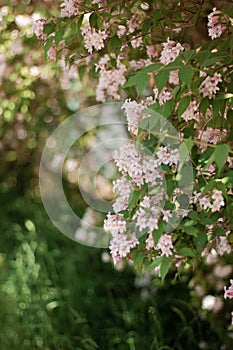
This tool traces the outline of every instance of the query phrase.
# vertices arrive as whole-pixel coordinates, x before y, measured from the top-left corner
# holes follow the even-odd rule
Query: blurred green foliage
[[[0,300],[0,350],[33,350],[37,349],[50,350],[90,350],[99,349],[103,350],[170,349],[197,349],[201,348],[215,350],[232,348],[232,334],[227,329],[227,320],[217,314],[210,313],[204,318],[200,311],[200,304],[197,298],[193,297],[188,286],[191,277],[188,273],[183,279],[163,284],[156,280],[151,285],[153,292],[148,293],[148,298],[142,298],[142,288],[135,287],[135,273],[128,266],[122,271],[115,270],[110,263],[102,263],[101,258],[102,250],[82,246],[68,239],[55,229],[50,222],[40,200],[38,188],[38,168],[43,147],[47,136],[70,113],[66,103],[66,90],[61,88],[59,80],[59,68],[50,63],[44,63],[43,50],[35,45],[36,39],[23,27],[17,27],[15,16],[21,14],[29,16],[40,7],[42,12],[53,10],[53,1],[40,1],[36,3],[29,1],[8,2],[8,12],[1,26],[0,47],[6,63],[0,87],[0,150],[1,154],[0,177]],[[84,213],[84,203],[75,185],[64,179],[64,185],[72,207],[80,214]],[[16,51],[10,49],[15,39],[12,35],[13,30],[18,30],[17,36],[22,42],[22,50]],[[30,69],[35,65],[45,73],[38,76],[30,76]],[[204,281],[205,275],[200,272],[200,277]]]
[[[50,223],[41,205],[33,199],[29,201],[9,191],[6,195],[1,193],[1,199],[5,204],[1,210],[0,219],[1,240],[0,271],[0,298],[1,318],[0,349],[18,349],[122,349],[198,349],[201,341],[208,342],[208,349],[219,349],[221,344],[229,344],[225,349],[230,349],[230,339],[223,327],[225,322],[201,320],[198,314],[198,310],[192,302],[186,280],[161,286],[158,281],[153,294],[146,300],[140,299],[140,289],[134,286],[135,275],[128,267],[122,271],[115,271],[111,265],[102,263],[100,250],[79,245],[60,234]]]

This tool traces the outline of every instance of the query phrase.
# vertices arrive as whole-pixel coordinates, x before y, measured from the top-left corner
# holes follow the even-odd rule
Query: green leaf
[[[47,23],[49,24],[45,24],[43,28],[43,31],[44,33],[49,35],[55,31],[56,25],[53,23]]]
[[[144,21],[142,25],[142,33],[143,35],[147,34],[151,25],[151,21],[152,20],[148,19]]]
[[[133,258],[134,266],[136,270],[137,270],[140,275],[142,274],[143,261],[145,256],[144,252],[142,252],[134,251],[132,254]]]
[[[189,139],[184,141],[179,145],[179,159],[180,157],[179,168],[181,168],[182,167],[184,163],[190,159],[189,155],[191,150],[193,146],[193,140]]]
[[[168,272],[171,265],[170,261],[168,260],[169,259],[164,257],[161,264],[160,269],[160,274],[163,282]]]
[[[197,237],[194,237],[194,242],[199,253],[201,254],[205,245],[207,241],[207,237],[206,233],[201,231],[197,233]]]
[[[150,78],[151,77],[147,74],[139,72],[130,78],[123,86],[123,88],[124,88],[130,87],[135,85],[137,86],[137,90],[139,96],[140,95],[144,89],[145,89],[149,82]]]
[[[202,99],[200,105],[200,109],[204,116],[205,116],[207,110],[210,105],[210,101],[209,101],[208,97],[206,97]]]
[[[78,67],[79,80],[80,79],[82,81],[84,77],[86,69],[86,66],[84,65],[82,65]]]
[[[52,45],[53,41],[53,37],[51,37],[45,42],[44,46],[44,50],[46,57],[47,55],[47,53],[50,48]]]
[[[129,211],[130,213],[138,202],[139,199],[141,195],[141,191],[135,191],[131,192],[131,196],[130,194],[128,209],[129,207]]]
[[[178,110],[178,117],[180,118],[184,112],[185,112],[189,105],[191,100],[191,97],[190,96],[186,96],[182,98],[179,103]]]
[[[182,256],[184,256],[195,257],[195,253],[194,250],[191,249],[187,247],[182,247],[177,249],[177,253]]]
[[[221,145],[217,145],[214,152],[214,160],[218,168],[218,175],[220,174],[226,162],[227,157],[230,150],[230,149],[229,145],[225,144],[219,144]]]
[[[143,91],[147,86],[149,82],[150,78],[151,77],[147,74],[141,74],[140,77],[140,79],[138,79],[137,84],[137,91],[139,97]]]
[[[117,35],[114,35],[114,37],[113,35],[109,41],[109,45],[111,50],[112,51],[117,48],[120,47],[121,47],[121,41]]]
[[[57,32],[56,31],[55,38],[55,43],[57,47],[58,45],[63,38],[64,36],[64,30],[62,29],[60,30]]]
[[[184,57],[184,58],[186,62],[186,63],[194,56],[195,52],[194,50],[190,50],[188,51],[184,51],[186,52],[182,53],[182,57]]]
[[[193,69],[191,65],[186,65],[182,67],[181,67],[179,71],[179,77],[180,81],[185,83],[190,90],[191,88],[191,84],[193,76]]]
[[[161,112],[162,116],[167,117],[165,118],[169,118],[172,114],[174,110],[175,102],[173,99],[169,99],[171,100],[166,101],[163,106],[162,105]]]
[[[81,14],[78,20],[78,21],[77,25],[79,31],[82,24],[84,17],[83,13],[82,16]]]
[[[205,60],[201,63],[200,68],[202,69],[206,67],[212,66],[217,62],[223,61],[225,58],[226,57],[222,57],[216,56],[217,57],[212,57]]]
[[[157,70],[163,66],[163,64],[159,62],[158,62],[151,64],[148,66],[146,66],[146,67],[139,70],[137,72],[143,73],[147,73],[156,71]]]
[[[162,70],[159,72],[158,73],[155,78],[156,85],[158,89],[159,92],[161,92],[161,91],[166,84],[169,78],[169,71],[167,70]]]
[[[94,28],[92,27],[97,27],[97,21],[98,17],[96,13],[97,12],[92,12],[89,18],[89,22],[91,27]]]
[[[161,221],[159,221],[158,225],[158,229],[152,232],[154,233],[152,233],[154,241],[154,244],[156,247],[161,236],[165,229],[165,223]]]

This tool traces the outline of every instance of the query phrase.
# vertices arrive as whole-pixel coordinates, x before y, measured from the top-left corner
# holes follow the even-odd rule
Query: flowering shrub
[[[232,39],[233,7],[228,5],[220,9],[210,8],[208,2],[195,2],[199,6],[192,6],[184,1],[125,1],[115,2],[104,0],[100,1],[64,1],[61,5],[60,18],[39,18],[34,23],[34,33],[44,46],[45,54],[52,60],[62,60],[66,69],[76,69],[81,80],[96,82],[96,100],[101,103],[111,99],[124,101],[123,106],[127,121],[130,138],[114,155],[114,161],[119,171],[119,178],[113,183],[113,188],[118,194],[113,206],[113,213],[109,213],[104,222],[104,229],[111,233],[110,249],[114,264],[123,259],[131,261],[140,273],[142,269],[155,270],[164,279],[168,272],[176,270],[178,276],[207,258],[213,249],[219,256],[232,253],[233,171],[232,133],[233,119],[233,78]],[[225,289],[225,297],[232,297],[232,288]]]

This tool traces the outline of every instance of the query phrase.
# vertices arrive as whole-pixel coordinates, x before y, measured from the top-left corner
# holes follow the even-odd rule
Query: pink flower
[[[172,255],[172,251],[173,247],[171,235],[167,234],[163,234],[160,238],[156,248],[161,250],[161,254],[162,256],[165,255],[168,257],[170,255]]]
[[[162,64],[166,65],[175,60],[184,49],[184,48],[180,43],[176,43],[175,41],[168,40],[170,39],[168,37],[167,42],[163,43],[162,42],[163,49],[161,53],[160,59],[159,59]]]
[[[210,99],[214,97],[214,96],[217,92],[219,90],[218,83],[222,81],[220,73],[215,72],[213,77],[212,77],[208,75],[202,83],[200,84],[199,89],[201,93],[202,93],[204,97],[208,97]]]
[[[45,20],[43,19],[37,19],[39,20],[35,20],[33,23],[33,31],[38,38],[40,39],[43,35],[43,31]]]
[[[223,32],[226,28],[221,22],[219,14],[221,14],[221,12],[217,10],[215,9],[217,8],[213,8],[212,12],[208,15],[208,33],[212,40],[221,36]]]
[[[51,47],[50,48],[47,53],[48,58],[49,58],[54,61],[56,61],[56,46],[54,42],[53,42]]]
[[[75,0],[64,0],[64,1],[61,5],[62,9],[61,10],[61,17],[70,17],[74,16],[78,14],[78,7],[77,9],[78,2]]]
[[[224,295],[225,300],[227,298],[233,298],[233,279],[230,280],[231,285],[227,288],[225,285],[224,290],[225,292]]]

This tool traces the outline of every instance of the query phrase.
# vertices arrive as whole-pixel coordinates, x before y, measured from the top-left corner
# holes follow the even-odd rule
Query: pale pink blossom
[[[146,49],[147,55],[150,59],[154,58],[158,56],[158,53],[154,45],[149,45],[145,47],[147,48]]]
[[[117,36],[120,38],[124,36],[125,36],[126,32],[126,27],[123,25],[118,25]]]
[[[172,254],[173,245],[172,242],[172,238],[170,234],[162,234],[159,240],[156,248],[160,250],[161,250],[161,256],[166,255],[168,258],[170,254],[171,256]]]
[[[86,23],[81,29],[82,34],[84,39],[84,45],[87,50],[90,54],[93,52],[93,48],[98,51],[102,49],[104,46],[104,42],[107,38],[107,33],[105,29],[97,31],[95,28],[91,28],[90,24],[88,23]]]
[[[126,79],[124,75],[125,74],[127,69],[126,68],[124,64],[119,60],[118,60],[117,64],[117,68],[114,68],[107,70],[103,60],[107,61],[106,55],[105,54],[104,59],[105,60],[101,59],[97,67],[100,68],[99,79],[96,89],[96,100],[101,102],[105,102],[108,96],[114,98],[115,100],[119,100],[120,98],[119,89],[126,81]]]
[[[215,72],[213,77],[208,75],[207,76],[202,82],[199,87],[200,92],[203,94],[203,97],[207,97],[210,99],[212,99],[215,95],[219,89],[218,84],[218,83],[222,81],[220,73]]]
[[[227,298],[233,298],[233,279],[231,279],[230,282],[231,283],[229,287],[226,287],[225,285],[224,290],[225,292],[224,295],[225,300]]]
[[[64,1],[61,5],[62,9],[61,10],[61,17],[71,17],[75,16],[79,13],[77,5],[78,5],[78,1],[76,0],[64,0]]]
[[[133,37],[131,41],[131,43],[133,48],[137,48],[141,46],[143,44],[142,37]]]
[[[216,9],[216,6],[208,16],[208,33],[212,40],[221,36],[223,32],[226,28],[221,22],[221,19],[219,15],[222,13]]]
[[[230,254],[232,252],[232,248],[228,241],[226,236],[219,236],[216,244],[216,249],[219,255],[222,256],[225,254]]]
[[[43,30],[45,22],[45,19],[38,19],[34,21],[33,22],[33,31],[37,37],[38,39],[42,38],[43,34]]]
[[[162,42],[163,49],[161,53],[160,59],[159,59],[162,64],[166,65],[175,60],[184,49],[184,47],[179,43],[174,42],[176,41],[171,41],[168,37],[167,42],[163,43]]]
[[[154,241],[153,237],[152,232],[150,232],[145,242],[146,242],[146,249],[149,250],[154,248]]]
[[[151,65],[149,64],[153,64],[152,63],[150,59],[141,59],[137,60],[133,60],[129,61],[130,66],[135,70],[137,70],[145,67]]]
[[[47,53],[48,58],[49,58],[54,61],[56,61],[56,47],[55,42],[53,42],[50,48]]]
[[[174,70],[170,72],[169,77],[169,84],[178,85],[179,83],[179,77],[178,73],[179,75],[179,70]]]
[[[199,110],[198,112],[199,105],[196,100],[192,100],[186,110],[181,116],[181,118],[185,120],[186,122],[190,120],[198,120],[199,116]]]
[[[105,231],[110,232],[113,236],[119,233],[122,233],[126,231],[126,222],[123,218],[123,215],[119,214],[112,214],[108,213],[107,217],[108,218],[104,220],[104,227]]]

